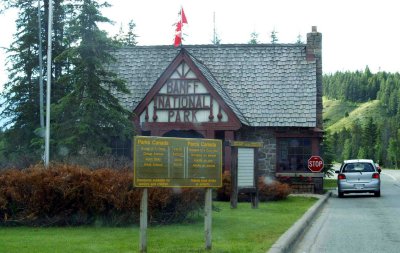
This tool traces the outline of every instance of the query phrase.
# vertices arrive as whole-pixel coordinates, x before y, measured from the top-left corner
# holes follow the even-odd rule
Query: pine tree
[[[133,20],[129,20],[131,21],[128,24],[128,31],[125,35],[125,33],[121,24],[119,32],[115,35],[113,39],[116,43],[117,45],[122,46],[136,46],[137,44],[136,38],[138,37],[134,32],[136,25]]]
[[[271,42],[272,44],[276,44],[278,42],[278,38],[277,36],[278,32],[274,29],[271,33]]]
[[[358,121],[360,120],[356,120],[350,131],[351,133],[351,148],[352,152],[351,153],[351,157],[355,157],[358,155],[360,147],[362,146],[362,136],[363,130],[360,122]]]
[[[21,156],[21,160],[25,159],[30,160],[36,160],[40,159],[40,150],[34,150],[31,145],[32,139],[36,138],[35,131],[40,127],[39,108],[38,59],[38,25],[37,8],[29,2],[19,1],[10,6],[19,9],[19,14],[16,22],[17,30],[12,44],[8,50],[8,59],[12,66],[8,68],[9,74],[9,80],[5,85],[4,95],[5,101],[4,109],[1,113],[1,117],[8,119],[5,123],[8,130],[4,134],[4,152],[8,159],[12,159]]]
[[[390,163],[390,165],[397,169],[398,167],[398,163],[399,157],[398,159],[399,153],[398,155],[399,151],[400,151],[398,146],[399,146],[398,142],[399,141],[394,138],[391,137],[389,141],[388,154],[388,159]]]
[[[259,34],[255,32],[252,32],[250,35],[250,39],[248,43],[249,44],[256,44],[260,43],[258,41],[258,36]]]
[[[304,40],[303,42],[302,37],[300,33],[297,37],[296,44],[304,44]]]
[[[333,144],[334,140],[328,131],[324,134],[324,136],[322,150],[323,153],[324,165],[323,171],[326,176],[333,176],[334,172],[333,166],[334,156],[335,158],[334,151],[334,146]]]
[[[373,159],[375,154],[375,148],[377,137],[377,127],[372,118],[370,117],[367,122],[364,128],[362,140],[363,140],[362,145],[364,147],[365,153],[365,158],[368,158]]]
[[[27,162],[31,161],[33,162],[41,159],[43,142],[43,129],[40,129],[39,92],[39,76],[47,72],[45,65],[40,74],[39,65],[39,40],[43,43],[42,54],[45,57],[47,50],[47,32],[48,0],[41,4],[41,20],[38,19],[37,1],[16,1],[8,3],[10,7],[19,9],[19,15],[16,21],[17,31],[13,38],[15,38],[8,51],[8,59],[11,65],[9,68],[9,80],[5,87],[4,96],[6,100],[5,108],[1,115],[3,117],[9,119],[8,127],[4,134],[5,144],[4,151],[8,158],[14,157],[17,160],[23,160],[25,156]],[[64,35],[65,9],[64,0],[54,0],[53,7],[54,11],[53,30],[53,56],[57,57],[60,53],[68,45]],[[61,77],[62,73],[66,68],[64,63],[55,61],[53,65],[52,79]],[[52,94],[52,99],[56,100],[65,94],[63,87],[55,84]],[[40,21],[42,29],[40,39],[38,25]]]
[[[342,151],[342,156],[344,160],[350,159],[352,156],[352,150],[351,143],[350,139],[346,139],[344,143],[343,152]]]
[[[59,149],[68,150],[69,153],[75,154],[83,150],[87,150],[102,154],[110,151],[110,144],[113,137],[127,137],[132,135],[132,125],[129,119],[129,112],[122,107],[117,99],[112,95],[112,91],[127,92],[124,82],[106,68],[113,58],[111,53],[115,45],[111,39],[107,37],[106,32],[99,29],[97,24],[111,21],[100,14],[100,8],[110,6],[106,3],[100,4],[94,0],[84,0],[75,2],[76,18],[70,24],[70,31],[74,46],[66,50],[62,55],[62,59],[71,63],[73,67],[69,73],[62,80],[64,84],[71,87],[71,92],[62,98],[54,109],[56,123],[52,131]]]

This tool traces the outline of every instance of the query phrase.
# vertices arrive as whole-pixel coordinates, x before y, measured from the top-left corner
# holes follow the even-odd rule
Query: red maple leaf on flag
[[[184,12],[183,7],[181,7],[181,10],[179,14],[179,19],[177,23],[176,22],[175,36],[174,43],[174,47],[177,47],[182,44],[182,34],[183,24],[188,24],[186,16]]]

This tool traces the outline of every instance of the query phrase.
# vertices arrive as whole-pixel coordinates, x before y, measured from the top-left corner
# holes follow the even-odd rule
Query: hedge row
[[[127,169],[123,170],[101,169],[93,170],[71,165],[53,165],[48,169],[44,169],[40,164],[25,170],[19,170],[15,169],[0,171],[0,225],[10,226],[14,225],[37,226],[67,226],[96,224],[103,225],[125,225],[137,223],[139,218],[140,208],[141,189],[133,187],[133,172]],[[151,188],[149,192],[148,210],[150,223],[169,223],[181,221],[200,211],[204,204],[204,191],[200,189],[183,189],[177,190],[173,189]]]

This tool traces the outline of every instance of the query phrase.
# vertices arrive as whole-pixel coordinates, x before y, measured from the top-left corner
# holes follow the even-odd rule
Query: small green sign
[[[222,187],[222,140],[206,139],[178,138],[160,137],[136,136],[134,139],[134,187]]]

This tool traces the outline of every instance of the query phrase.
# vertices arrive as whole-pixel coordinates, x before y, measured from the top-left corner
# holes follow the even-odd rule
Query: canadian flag
[[[183,8],[182,6],[179,15],[178,22],[176,23],[175,36],[174,43],[174,47],[177,47],[181,45],[182,43],[182,32],[183,26],[184,24],[188,24],[187,19],[184,12]]]

